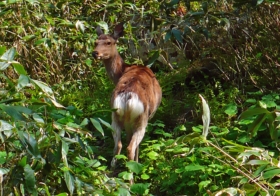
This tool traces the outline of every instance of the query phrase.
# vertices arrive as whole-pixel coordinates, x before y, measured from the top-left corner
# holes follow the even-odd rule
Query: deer
[[[122,130],[125,130],[126,134],[126,139],[128,144],[127,151],[127,156],[129,161],[132,160],[138,162],[139,149],[139,145],[144,137],[146,128],[149,120],[153,117],[161,102],[162,96],[162,91],[159,83],[151,69],[145,66],[139,65],[132,65],[126,64],[118,52],[117,47],[117,41],[124,33],[124,28],[122,23],[115,26],[114,31],[112,35],[104,34],[99,26],[95,29],[98,36],[97,40],[95,42],[95,48],[92,54],[94,58],[103,61],[108,76],[113,82],[115,86],[111,98],[111,108],[115,109],[112,113],[112,121],[111,126],[113,130],[112,132],[114,143],[113,158],[111,162],[111,167],[115,168],[117,160],[114,156],[120,154],[122,148],[121,135]]]

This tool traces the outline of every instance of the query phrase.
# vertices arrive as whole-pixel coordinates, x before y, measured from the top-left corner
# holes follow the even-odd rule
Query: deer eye
[[[98,42],[95,42],[94,45],[97,46],[98,44]]]
[[[111,45],[111,42],[106,42],[107,45]]]

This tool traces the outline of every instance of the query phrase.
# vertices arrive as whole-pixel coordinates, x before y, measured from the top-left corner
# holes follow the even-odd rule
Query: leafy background
[[[0,195],[222,195],[280,195],[279,132],[279,109],[280,105],[279,90],[279,57],[280,25],[279,2],[275,0],[183,1],[120,1],[66,1],[9,0],[0,2],[0,97],[0,140]],[[120,164],[114,173],[109,167],[112,156],[113,142],[111,136],[109,98],[114,87],[107,77],[103,65],[92,58],[93,44],[96,38],[95,28],[98,24],[108,33],[118,22],[124,22],[126,34],[119,41],[118,48],[127,63],[148,65],[155,72],[163,90],[163,101],[155,116],[148,126],[146,136],[141,144],[140,163],[128,162],[124,152],[117,157]],[[201,117],[202,111],[199,93],[206,97],[211,113],[210,135],[206,139],[201,136],[203,128]],[[131,178],[135,178],[133,186],[128,183]]]

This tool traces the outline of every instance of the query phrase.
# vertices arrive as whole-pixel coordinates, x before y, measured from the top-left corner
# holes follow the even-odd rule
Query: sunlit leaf
[[[2,70],[2,71],[6,69],[6,68],[10,66],[10,63],[4,62],[0,62],[0,70]]]
[[[97,25],[101,27],[104,31],[104,34],[108,34],[109,30],[108,25],[106,22],[102,21],[98,22],[97,21]]]
[[[82,32],[86,31],[85,30],[85,26],[83,22],[78,20],[75,25],[77,29],[78,29]]]
[[[0,175],[2,176],[6,174],[10,171],[10,169],[4,168],[0,168]]]
[[[16,53],[16,49],[15,48],[11,48],[5,52],[0,58],[2,60],[9,61],[13,61],[14,57]]]
[[[148,153],[147,154],[147,155],[150,159],[155,160],[156,160],[159,155],[157,152],[153,151],[152,151]]]
[[[7,122],[3,120],[0,120],[0,131],[4,131],[13,129],[14,127],[12,125]]]
[[[150,179],[150,176],[147,174],[142,174],[141,177],[141,179],[146,180]]]

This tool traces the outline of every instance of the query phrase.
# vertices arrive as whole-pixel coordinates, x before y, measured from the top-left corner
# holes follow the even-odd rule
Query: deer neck
[[[123,74],[124,71],[127,66],[124,62],[120,55],[117,53],[116,55],[108,59],[103,60],[103,62],[104,62],[107,74],[112,81],[113,81],[115,85],[117,84],[120,78]]]

